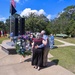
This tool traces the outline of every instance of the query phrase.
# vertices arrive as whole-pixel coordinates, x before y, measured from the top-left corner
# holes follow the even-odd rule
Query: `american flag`
[[[11,3],[15,9],[16,5],[16,4],[14,0],[11,0]]]

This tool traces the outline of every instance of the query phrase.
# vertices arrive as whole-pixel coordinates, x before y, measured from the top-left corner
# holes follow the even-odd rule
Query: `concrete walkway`
[[[75,44],[70,43],[57,39],[55,39],[55,40],[60,42],[64,44],[62,45],[55,45],[58,47],[70,46],[75,46]]]
[[[56,64],[52,61],[48,60],[48,67],[44,68],[39,71],[38,70],[33,68],[33,66],[31,66],[31,56],[26,56],[28,57],[23,58],[19,55],[15,54],[16,55],[10,55],[6,54],[3,50],[2,51],[0,46],[0,75],[75,75],[75,74],[74,74],[66,69],[62,67],[57,64]],[[48,56],[49,58],[52,57],[50,54]],[[20,63],[20,58],[22,62],[23,61],[25,62]]]

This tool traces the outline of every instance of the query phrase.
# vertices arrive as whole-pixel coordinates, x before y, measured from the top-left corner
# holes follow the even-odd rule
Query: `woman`
[[[44,47],[40,48],[37,47],[37,46],[42,44],[43,42],[43,40],[40,33],[38,33],[36,38],[33,39],[32,47],[33,49],[32,61],[32,65],[33,65],[35,69],[36,67],[39,71],[40,69],[43,65],[43,51]]]

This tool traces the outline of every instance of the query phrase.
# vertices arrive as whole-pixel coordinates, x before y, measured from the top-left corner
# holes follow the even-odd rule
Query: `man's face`
[[[43,33],[41,33],[41,36],[43,36]]]

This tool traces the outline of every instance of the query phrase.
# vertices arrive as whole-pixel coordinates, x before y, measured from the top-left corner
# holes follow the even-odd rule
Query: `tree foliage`
[[[60,12],[59,17],[55,18],[52,22],[52,29],[55,29],[51,31],[55,32],[53,33],[57,32],[55,33],[64,33],[70,35],[75,36],[75,6],[71,5],[73,6],[69,6],[63,9],[65,10],[62,11],[65,11],[61,13]]]
[[[47,27],[50,23],[49,24],[50,21],[45,17],[47,16],[42,15],[44,14],[37,16],[39,15],[35,15],[34,12],[32,15],[32,12],[29,16],[29,17],[26,18],[25,23],[25,29],[26,31],[29,30],[33,32],[40,32],[42,30],[48,30],[46,29]]]
[[[5,30],[5,25],[3,21],[0,21],[0,30]]]

